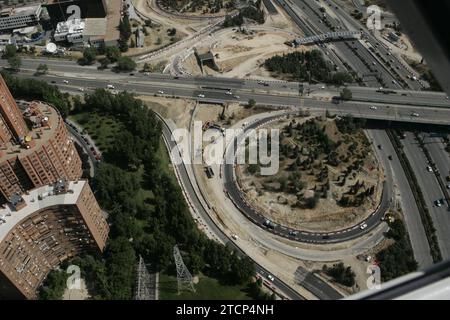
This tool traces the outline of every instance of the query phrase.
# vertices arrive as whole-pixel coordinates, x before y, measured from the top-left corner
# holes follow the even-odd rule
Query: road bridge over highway
[[[298,38],[293,41],[293,44],[296,46],[319,43],[345,40],[360,39],[361,35],[360,31],[340,31],[336,32],[330,32],[318,35],[311,36],[302,38]]]

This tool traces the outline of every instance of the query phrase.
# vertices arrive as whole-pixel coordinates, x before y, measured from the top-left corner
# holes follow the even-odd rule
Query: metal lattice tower
[[[151,282],[152,284],[150,273],[149,273],[142,257],[139,255],[139,262],[137,268],[137,281],[135,289],[135,300],[153,300],[154,295],[151,290],[152,288]]]
[[[182,257],[178,248],[175,244],[173,251],[175,263],[177,271],[178,293],[179,295],[183,289],[190,291],[195,292],[195,288],[194,288],[192,276],[191,274],[184,263]]]

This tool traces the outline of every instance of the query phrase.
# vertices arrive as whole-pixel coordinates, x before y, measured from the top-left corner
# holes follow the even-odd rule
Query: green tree
[[[17,55],[13,56],[8,58],[8,63],[10,66],[10,68],[16,71],[20,70],[21,64],[22,66],[22,61],[20,57]]]
[[[36,71],[36,75],[44,75],[48,73],[48,65],[46,64],[41,64],[37,67]]]
[[[117,69],[118,71],[129,72],[127,71],[132,71],[136,69],[136,62],[134,61],[129,57],[120,57],[117,62],[116,70]]]
[[[144,72],[151,72],[151,67],[149,63],[145,63],[142,70]]]
[[[84,49],[83,53],[83,57],[84,58],[80,59],[80,63],[83,64],[89,65],[94,63],[96,59],[97,55],[97,50],[93,47],[88,48]]]
[[[341,91],[340,96],[340,98],[343,100],[351,100],[352,98],[352,93],[350,89],[346,88],[345,88]]]
[[[102,57],[99,61],[100,64],[99,69],[107,69],[109,65],[110,63],[111,65],[111,60],[109,58],[105,57],[103,59]]]
[[[65,290],[67,287],[67,283],[68,275],[65,271],[61,270],[52,270],[48,275],[39,291],[39,298],[42,300],[61,300]]]
[[[114,46],[108,46],[110,47],[106,47],[105,52],[106,57],[113,63],[117,61],[121,55],[120,49],[118,47]]]
[[[250,108],[254,108],[256,105],[256,101],[253,99],[249,99],[248,102],[247,107]]]
[[[9,44],[7,45],[6,45],[2,56],[4,60],[5,59],[8,59],[17,55],[17,47],[15,45]]]

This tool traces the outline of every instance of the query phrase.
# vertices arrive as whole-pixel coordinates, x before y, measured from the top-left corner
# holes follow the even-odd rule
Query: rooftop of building
[[[86,35],[93,36],[103,36],[107,34],[107,18],[88,18],[86,19],[85,20],[85,28],[83,33]]]
[[[79,33],[83,32],[86,26],[86,24],[85,20],[79,19],[71,19],[66,21],[60,22],[58,23],[55,32],[55,34],[68,34]]]
[[[107,22],[105,42],[118,40],[120,36],[119,27],[121,16],[122,2],[113,0],[106,0],[107,10]]]
[[[85,180],[75,181],[68,182],[68,192],[57,192],[61,190],[61,185],[57,184],[48,186],[45,186],[32,190],[27,194],[22,195],[23,203],[26,205],[17,211],[15,209],[11,204],[7,204],[0,208],[0,243],[4,239],[13,228],[24,219],[36,212],[42,210],[56,206],[63,205],[75,205],[77,202],[84,187],[87,182]]]
[[[0,18],[4,17],[15,16],[26,16],[36,14],[40,11],[42,6],[39,4],[36,4],[32,5],[17,7],[11,7],[3,8],[0,12]]]
[[[41,102],[34,101],[29,103],[29,107],[34,108],[37,112],[37,114],[31,113],[25,117],[28,121],[32,123],[34,127],[30,131],[27,137],[22,137],[31,146],[28,150],[25,146],[18,144],[8,143],[5,150],[0,150],[1,154],[1,162],[6,161],[16,157],[22,158],[29,155],[46,143],[50,138],[54,136],[57,127],[60,122],[60,115],[53,107]]]

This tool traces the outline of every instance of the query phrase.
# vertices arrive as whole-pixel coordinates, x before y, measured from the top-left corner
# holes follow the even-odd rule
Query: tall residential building
[[[90,252],[99,252],[104,249],[109,230],[108,225],[96,200],[87,182],[82,180],[74,182],[61,180],[50,186],[45,186],[32,190],[21,196],[15,196],[10,203],[0,208],[0,299],[35,299],[39,288],[49,272],[62,262],[79,254]]]
[[[56,109],[44,103],[35,101],[18,106],[0,75],[0,298],[36,298],[38,288],[49,272],[63,261],[83,252],[100,252],[104,248],[109,230],[108,225],[88,183],[80,179],[82,175],[81,160],[69,135],[61,116]]]
[[[31,102],[23,109],[23,114],[12,97],[4,81],[0,75],[0,190],[0,204],[9,201],[14,194],[21,194],[28,190],[53,183],[59,179],[78,180],[82,175],[81,160],[69,135],[62,118],[56,109],[42,102]]]

